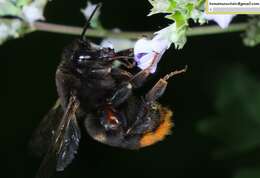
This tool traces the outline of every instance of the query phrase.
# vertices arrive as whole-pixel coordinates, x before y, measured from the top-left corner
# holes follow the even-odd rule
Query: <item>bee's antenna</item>
[[[81,39],[84,40],[84,37],[87,30],[90,24],[90,22],[98,8],[102,7],[101,6],[101,3],[98,3],[93,11],[85,24],[83,28],[83,30],[81,34]]]

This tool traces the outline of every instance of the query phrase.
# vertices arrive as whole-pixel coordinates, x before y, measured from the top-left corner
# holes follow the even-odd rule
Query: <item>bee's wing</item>
[[[51,141],[55,131],[57,130],[58,125],[60,122],[64,113],[60,103],[60,99],[58,99],[55,104],[44,117],[37,128],[35,130],[29,143],[29,146],[30,152],[37,156],[41,157],[45,155],[51,143]]]
[[[64,169],[73,159],[74,155],[77,151],[79,143],[80,137],[81,137],[80,130],[78,126],[75,113],[78,108],[79,104],[77,100],[76,101],[76,97],[72,96],[73,97],[70,97],[69,103],[57,127],[51,140],[51,143],[38,171],[36,178],[49,178],[55,170],[60,171]]]
[[[60,150],[57,155],[57,158],[56,171],[63,171],[72,161],[73,160],[78,148],[80,139],[81,138],[81,134],[76,118],[72,118],[71,122],[69,124],[67,129],[64,134],[63,143]],[[75,117],[74,115],[73,117]]]

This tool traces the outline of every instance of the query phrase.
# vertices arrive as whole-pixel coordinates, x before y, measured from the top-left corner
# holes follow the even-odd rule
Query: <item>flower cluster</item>
[[[191,19],[201,24],[205,23],[208,20],[212,20],[216,22],[221,28],[227,28],[234,16],[235,15],[207,15],[201,10],[204,6],[201,1],[187,0],[149,0],[149,1],[153,7],[148,15],[152,15],[160,13],[164,13],[168,14],[165,18],[175,21],[167,27],[155,33],[154,38],[150,40],[146,39],[141,39],[136,42],[134,49],[135,59],[139,68],[144,69],[149,68],[151,73],[155,73],[157,65],[165,51],[170,47],[173,42],[174,46],[178,49],[182,48],[186,42],[186,34],[188,27],[188,20]]]
[[[48,0],[33,0],[35,1],[27,0],[17,0],[13,1],[7,0],[0,0],[0,16],[15,16],[23,20],[11,19],[7,19],[1,18],[0,21],[0,44],[2,43],[9,38],[16,38],[20,36],[25,33],[29,32],[33,30],[33,23],[38,20],[43,20],[44,18],[43,13],[45,5],[47,4]]]
[[[210,15],[205,13],[204,10],[205,0],[148,0],[152,6],[149,16],[160,13],[165,14],[165,18],[171,20],[171,23],[166,27],[154,33],[154,37],[151,39],[143,38],[135,42],[131,40],[121,40],[110,38],[104,39],[101,45],[104,46],[114,48],[118,51],[127,48],[135,47],[134,48],[135,59],[138,66],[142,69],[149,69],[151,73],[155,72],[159,61],[167,49],[172,45],[173,43],[176,49],[182,49],[188,39],[186,38],[190,20],[201,25],[208,21],[214,21],[222,28],[227,28],[234,17],[234,15]],[[10,19],[0,18],[0,44],[9,38],[16,38],[30,31],[34,30],[34,22],[38,20],[43,20],[44,18],[43,12],[48,0],[0,0],[0,16],[15,16],[19,18],[15,19]],[[259,20],[253,20],[246,33],[245,43],[252,46],[259,43]],[[100,31],[104,30],[99,20],[100,10],[99,8],[91,20],[91,27]],[[88,20],[96,5],[87,1],[87,6],[80,10]]]

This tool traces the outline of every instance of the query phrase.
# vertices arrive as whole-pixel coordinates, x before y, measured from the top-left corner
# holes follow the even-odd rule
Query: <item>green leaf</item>
[[[187,25],[187,22],[185,17],[181,12],[177,11],[175,13],[167,16],[165,17],[174,21],[175,21],[177,29],[178,28],[179,28],[183,26],[183,25]]]
[[[22,6],[30,4],[32,1],[33,0],[16,0],[16,6]]]
[[[166,9],[166,11],[171,12],[173,12],[177,6],[177,2],[174,0],[167,0],[170,2],[170,6]]]
[[[186,8],[187,12],[187,16],[191,16],[191,14],[193,10],[195,5],[192,3],[187,3]]]
[[[12,15],[13,16],[19,16],[21,13],[21,9],[9,1],[4,1],[2,2],[1,0],[0,5],[0,16]]]
[[[197,0],[196,7],[200,9],[204,9],[204,6],[205,0]]]

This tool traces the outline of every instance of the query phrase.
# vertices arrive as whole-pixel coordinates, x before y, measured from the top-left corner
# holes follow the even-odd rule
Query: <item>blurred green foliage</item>
[[[16,38],[20,37],[27,33],[31,32],[35,29],[34,28],[32,23],[35,21],[43,18],[42,14],[45,7],[48,1],[46,0],[33,0],[35,1],[29,0],[2,0],[4,1],[0,1],[0,45],[9,39]],[[7,17],[9,18],[4,18]]]
[[[213,157],[217,159],[227,159],[231,157],[237,158],[255,151],[260,147],[260,133],[259,135],[260,127],[260,81],[252,75],[242,67],[229,68],[223,75],[222,80],[218,82],[216,90],[216,97],[214,103],[216,114],[205,119],[198,123],[198,130],[205,135],[213,137],[218,141],[218,146],[213,153]],[[260,178],[260,170],[256,168],[252,169],[245,169],[239,170],[235,177],[236,178]]]
[[[259,44],[260,44],[260,17],[259,15],[257,16],[253,16],[253,18],[251,18],[248,22],[248,27],[245,32],[244,36],[243,41],[245,45],[253,47]]]
[[[247,169],[243,169],[238,172],[235,177],[236,178],[259,178],[260,176],[260,169],[258,168],[249,168]]]

